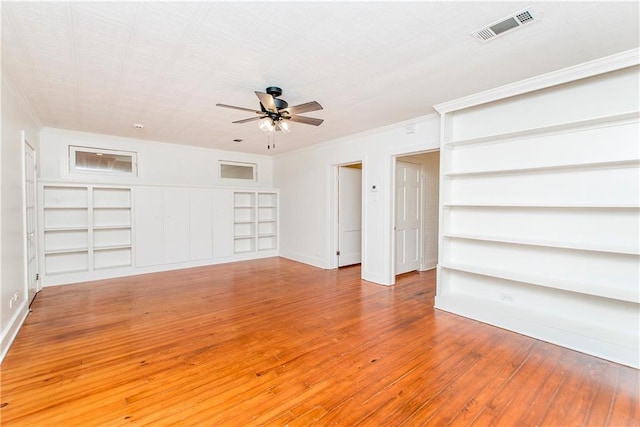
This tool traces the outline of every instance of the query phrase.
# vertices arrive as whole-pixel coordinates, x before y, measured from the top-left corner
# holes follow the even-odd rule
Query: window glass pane
[[[114,154],[80,151],[76,151],[75,168],[79,170],[96,171],[108,172],[129,173],[133,173],[133,160],[131,155],[121,154]]]
[[[98,148],[73,146],[69,145],[69,172],[74,173],[97,174],[105,174],[127,176],[137,176],[137,153],[132,151],[121,151]]]
[[[255,180],[255,165],[253,164],[241,165],[237,164],[221,163],[220,166],[221,178],[236,179],[251,180]]]

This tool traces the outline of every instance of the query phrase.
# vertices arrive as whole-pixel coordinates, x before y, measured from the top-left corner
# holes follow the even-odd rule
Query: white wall
[[[335,266],[334,230],[332,220],[335,216],[335,194],[334,165],[358,162],[363,162],[363,236],[362,277],[366,280],[382,284],[394,284],[392,257],[392,173],[396,155],[437,149],[439,145],[439,121],[437,115],[430,115],[297,151],[277,156],[274,161],[274,183],[280,190],[281,215],[280,220],[280,255],[295,260],[323,268],[331,268]],[[376,191],[371,190],[375,184]]]
[[[26,139],[38,152],[39,136],[38,124],[3,75],[1,94],[1,123],[2,127],[1,138],[1,161],[0,234],[1,238],[0,251],[0,331],[1,335],[0,360],[3,358],[28,312],[27,296],[28,292],[25,274],[23,207],[23,156],[22,131],[26,131]],[[17,291],[19,300],[9,307],[9,301]]]
[[[124,260],[128,252],[132,263],[120,263],[119,268],[94,268],[97,261],[95,248],[82,253],[75,268],[71,266],[67,269],[56,266],[49,273],[46,268],[42,269],[44,286],[88,281],[148,272],[190,267],[277,254],[277,250],[254,252],[240,256],[233,253],[233,221],[227,224],[216,219],[220,215],[233,215],[232,195],[234,190],[250,191],[271,189],[273,185],[273,161],[271,157],[188,146],[58,129],[44,128],[40,136],[40,185],[52,189],[63,184],[86,186],[91,190],[92,184],[121,186],[132,189],[132,217],[131,232],[133,249],[121,248],[119,252],[99,252],[102,259],[107,256],[119,256]],[[154,233],[140,233],[137,226],[144,222],[138,211],[143,212],[135,199],[146,190],[169,194],[179,194],[185,201],[208,188],[209,200],[215,194],[231,195],[230,204],[222,203],[219,197],[209,216],[212,223],[207,225],[215,228],[215,241],[232,247],[230,253],[195,260],[188,257],[177,263],[168,259],[147,266],[139,264],[136,260],[151,243],[145,239],[150,238],[154,242]],[[137,153],[138,176],[115,176],[103,174],[71,173],[69,167],[69,146],[77,146],[133,152]],[[184,255],[182,251],[191,238],[204,237],[189,233],[189,206],[178,206],[187,223],[179,230],[172,227],[162,228],[159,233],[177,232],[180,238],[164,239],[159,250],[165,253],[178,252]],[[219,164],[220,160],[227,161],[253,163],[257,164],[257,181],[219,178]],[[67,256],[57,253],[48,257],[44,245],[39,253],[45,267]],[[163,216],[163,210],[170,208],[171,203],[152,213],[145,211],[145,215]],[[39,234],[42,241],[46,241],[44,232]],[[92,238],[88,238],[91,247]]]
[[[202,187],[236,186],[270,188],[273,184],[273,163],[271,157],[158,142],[49,128],[44,128],[41,133],[41,179],[46,181],[91,182],[144,185]],[[138,177],[109,177],[84,174],[69,174],[68,151],[70,145],[138,152]],[[219,169],[218,164],[220,160],[257,163],[258,182],[239,180],[224,180],[219,178]]]

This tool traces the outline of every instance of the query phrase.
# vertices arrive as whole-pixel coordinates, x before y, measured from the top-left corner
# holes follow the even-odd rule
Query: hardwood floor
[[[360,267],[326,271],[279,258],[260,260],[47,288],[38,295],[26,322],[2,365],[1,418],[2,426],[167,425],[292,425],[391,426],[395,425],[560,426],[640,426],[639,371],[433,309],[435,289],[434,272],[403,274],[393,288],[360,281]]]

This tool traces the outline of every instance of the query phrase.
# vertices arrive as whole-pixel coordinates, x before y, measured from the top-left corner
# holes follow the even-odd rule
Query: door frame
[[[28,300],[28,304],[30,305],[35,294],[42,289],[42,283],[41,278],[35,279],[35,293],[31,295],[29,285],[28,245],[27,238],[27,230],[28,226],[26,213],[27,207],[27,193],[26,182],[27,178],[26,161],[26,153],[27,147],[33,151],[34,165],[34,186],[33,190],[34,224],[34,236],[33,240],[34,244],[33,250],[35,256],[34,260],[37,277],[39,277],[40,265],[39,239],[38,204],[38,194],[37,151],[33,145],[29,143],[26,137],[26,131],[21,130],[21,144],[22,150],[21,154],[22,164],[22,210],[23,232],[23,252],[24,266],[25,296]]]
[[[390,188],[391,198],[391,269],[391,275],[393,279],[393,283],[395,283],[396,273],[396,234],[395,230],[396,224],[396,165],[400,158],[435,152],[440,152],[439,148],[414,152],[396,154],[392,156],[391,167],[391,184]],[[421,195],[420,208],[420,234],[422,239],[424,232],[424,204],[422,198],[424,197],[425,175],[424,165],[421,165],[420,191]],[[424,267],[424,245],[420,244],[420,272]]]
[[[361,219],[362,229],[361,248],[362,260],[361,264],[363,267],[365,262],[364,255],[365,241],[366,239],[364,230],[365,222],[365,200],[364,195],[365,161],[362,159],[356,159],[342,163],[330,165],[328,174],[329,176],[329,220],[327,238],[327,246],[328,250],[327,257],[327,269],[337,269],[339,262],[337,252],[339,245],[339,227],[338,223],[339,213],[339,201],[338,184],[339,168],[345,166],[357,164],[361,164],[362,168],[362,179],[361,192],[362,210]]]
[[[417,166],[419,170],[419,192],[418,203],[419,207],[418,232],[420,243],[418,249],[418,254],[419,262],[418,271],[422,269],[424,262],[424,246],[423,242],[424,230],[424,190],[425,192],[424,177],[425,173],[423,164],[413,162],[406,160],[401,160],[401,158],[406,156],[396,156],[393,169],[393,198],[392,202],[393,206],[393,212],[392,227],[393,231],[392,248],[393,255],[392,260],[393,275],[396,276],[396,269],[397,265],[396,254],[396,249],[397,245],[396,238],[396,219],[397,205],[396,182],[397,163],[399,162],[410,163]]]

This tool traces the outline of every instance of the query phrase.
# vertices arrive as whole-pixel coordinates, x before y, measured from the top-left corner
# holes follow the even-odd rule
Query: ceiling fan
[[[282,94],[282,89],[278,87],[272,86],[265,89],[266,93],[255,91],[260,103],[260,110],[229,105],[219,103],[215,106],[256,113],[258,116],[231,122],[234,123],[245,123],[253,121],[259,121],[259,128],[268,132],[282,131],[286,133],[290,130],[289,121],[311,125],[318,126],[323,123],[323,119],[300,116],[298,114],[324,109],[318,102],[314,101],[309,102],[295,106],[289,107],[287,102],[279,98]]]

